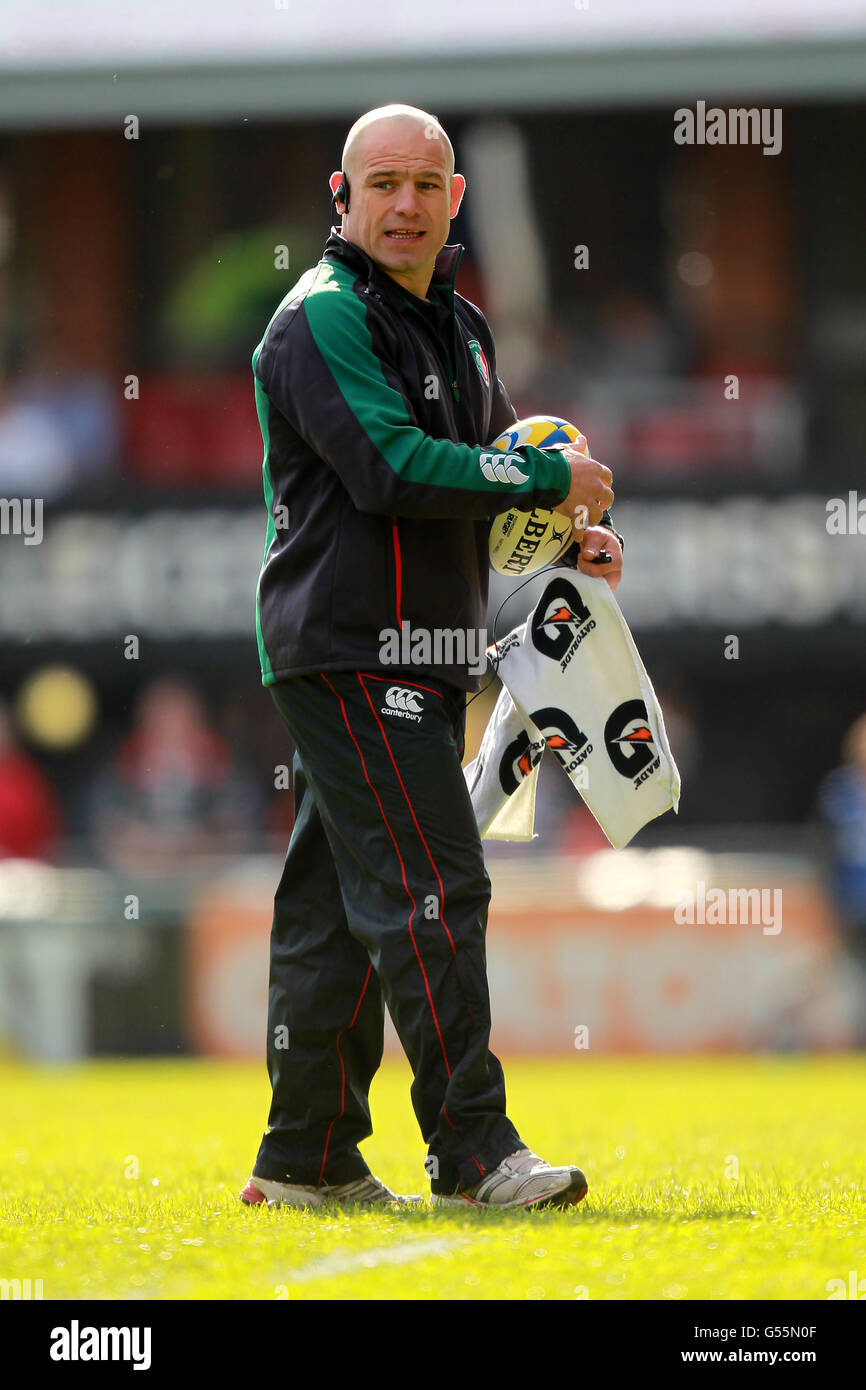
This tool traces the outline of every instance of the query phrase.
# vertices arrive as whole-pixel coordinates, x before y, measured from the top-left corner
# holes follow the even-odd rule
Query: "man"
[[[425,1140],[434,1202],[508,1207],[577,1202],[587,1190],[580,1168],[549,1166],[527,1148],[506,1115],[503,1070],[489,1048],[490,1014],[484,949],[490,883],[461,763],[466,692],[481,684],[452,650],[441,661],[396,671],[381,660],[383,630],[471,632],[483,628],[487,598],[489,517],[509,508],[557,507],[571,517],[585,507],[581,568],[607,549],[609,580],[618,580],[622,554],[614,532],[599,525],[613,499],[610,470],[570,448],[496,454],[484,447],[517,417],[496,372],[494,341],[482,313],[453,291],[462,247],[444,245],[465,188],[448,137],[434,116],[411,107],[388,106],[369,113],[353,125],[330,183],[343,224],[329,236],[321,262],[303,276],[281,303],[253,357],[257,406],[265,447],[264,484],[270,520],[257,598],[257,627],[263,679],[294,742],[295,825],[277,893],[271,941],[268,1058],[273,1094],[267,1131],[242,1198],[251,1203],[405,1202],[371,1175],[357,1145],[371,1133],[368,1090],[382,1057],[385,1003],[413,1068],[412,1103]]]

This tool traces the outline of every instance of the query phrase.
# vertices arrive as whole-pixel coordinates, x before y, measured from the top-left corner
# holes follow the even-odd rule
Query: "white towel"
[[[543,570],[527,585],[534,607],[527,621],[488,649],[488,657],[504,684],[475,760],[464,768],[482,838],[531,841],[533,835],[538,769],[545,747],[554,752],[613,847],[622,849],[647,822],[679,804],[680,776],[669,747],[660,706],[625,619],[605,578],[586,577],[572,567]]]

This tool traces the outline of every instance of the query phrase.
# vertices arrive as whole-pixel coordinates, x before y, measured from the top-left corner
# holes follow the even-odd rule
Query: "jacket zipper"
[[[433,335],[442,350],[443,356],[447,365],[451,391],[455,400],[460,401],[460,394],[457,367],[457,342],[458,338],[456,313],[454,309],[452,296],[452,328],[453,346],[451,352],[444,339],[420,311],[411,306],[412,311],[418,316]]]
[[[458,340],[457,317],[454,305],[454,292],[453,285],[448,287],[451,310],[452,324],[452,348],[450,353],[444,340],[432,326],[428,324],[442,348],[449,369],[450,387],[454,398],[457,402],[461,401],[457,363],[458,359]],[[371,295],[382,303],[382,296],[368,284],[363,293]],[[461,248],[455,267],[455,278],[464,253]],[[428,323],[424,315],[410,305],[423,322]]]
[[[449,289],[449,295],[452,319],[453,352],[454,372],[452,383],[452,390],[456,400],[460,402],[460,395],[458,383],[458,370],[457,366],[458,356],[458,342],[457,317],[454,302],[453,282]],[[454,270],[454,281],[463,258],[464,251],[461,247]]]
[[[458,351],[457,344],[458,340],[457,325],[457,318],[452,295],[451,300],[453,347],[454,375],[452,382],[452,390],[456,400],[460,401],[457,370]]]

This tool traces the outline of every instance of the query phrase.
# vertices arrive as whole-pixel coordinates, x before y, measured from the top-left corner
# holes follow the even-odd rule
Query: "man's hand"
[[[586,527],[596,527],[605,510],[613,504],[612,477],[610,469],[585,454],[586,440],[581,434],[574,444],[553,446],[561,449],[571,468],[571,485],[568,495],[554,510],[568,516],[575,528],[576,539],[580,540],[580,533]]]
[[[617,586],[622,576],[623,562],[622,550],[617,536],[604,526],[590,526],[578,538],[581,547],[576,568],[582,573],[594,577],[604,577],[613,591]],[[610,562],[601,564],[596,562],[596,557],[603,551],[612,557]]]

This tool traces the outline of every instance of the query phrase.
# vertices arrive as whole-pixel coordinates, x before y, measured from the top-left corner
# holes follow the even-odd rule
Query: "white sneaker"
[[[573,1166],[553,1167],[525,1147],[505,1159],[476,1185],[451,1195],[432,1194],[433,1205],[488,1207],[502,1209],[546,1206],[567,1206],[578,1203],[586,1194],[588,1187],[583,1171]]]
[[[324,1186],[291,1184],[265,1179],[254,1174],[240,1194],[240,1200],[247,1204],[256,1205],[264,1201],[272,1208],[284,1205],[294,1207],[320,1207],[327,1201],[335,1201],[342,1205],[410,1205],[421,1202],[421,1196],[405,1196],[394,1194],[373,1174],[340,1185]]]

